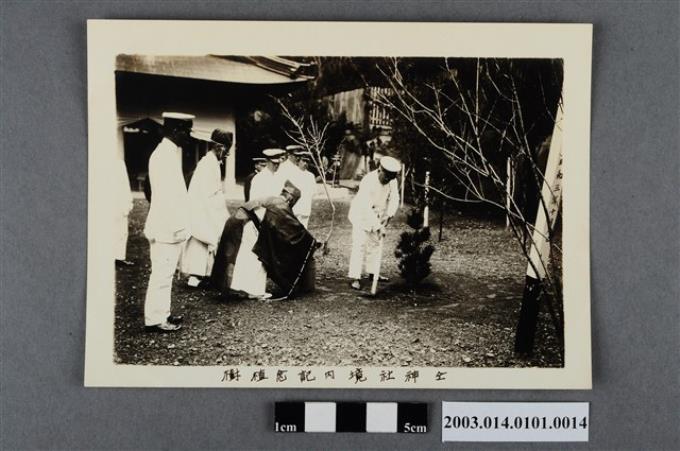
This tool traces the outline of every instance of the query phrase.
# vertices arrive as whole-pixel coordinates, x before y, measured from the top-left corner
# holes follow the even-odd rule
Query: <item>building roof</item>
[[[126,72],[224,82],[248,84],[278,84],[303,82],[315,78],[316,67],[312,64],[301,63],[279,57],[253,57],[208,55],[202,56],[171,56],[135,55],[119,54],[116,59],[116,71]]]

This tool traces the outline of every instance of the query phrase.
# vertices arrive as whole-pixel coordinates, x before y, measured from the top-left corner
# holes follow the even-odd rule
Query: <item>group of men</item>
[[[312,157],[302,146],[292,145],[282,149],[264,149],[262,157],[255,160],[257,170],[246,182],[244,189],[246,202],[230,216],[222,188],[220,164],[233,141],[231,133],[214,130],[209,143],[209,149],[199,162],[187,187],[182,168],[182,147],[190,147],[194,115],[180,113],[163,113],[163,138],[151,155],[149,162],[151,197],[144,233],[150,244],[151,270],[144,305],[144,322],[146,331],[167,332],[179,330],[184,319],[180,316],[171,314],[171,292],[173,277],[178,266],[189,277],[187,283],[194,287],[207,283],[226,295],[237,293],[256,299],[270,299],[273,295],[267,291],[267,280],[271,279],[280,291],[280,298],[284,299],[303,289],[305,278],[314,277],[308,273],[314,252],[320,245],[307,230],[312,208],[312,199],[316,190],[316,177],[308,169]],[[367,274],[378,273],[381,243],[387,225],[398,209],[399,199],[396,176],[402,166],[395,158],[383,157],[378,170],[368,173],[360,183],[358,192],[352,201],[348,217],[353,226],[349,273],[352,288],[360,289],[365,266]],[[127,197],[122,201],[129,212],[129,201]]]
[[[225,226],[225,245],[218,253],[219,258],[223,260],[219,270],[213,274],[213,283],[224,293],[228,290],[245,293],[251,298],[267,299],[273,296],[265,290],[268,275],[284,264],[269,261],[256,251],[264,246],[255,247],[264,241],[262,227],[276,234],[266,249],[270,249],[283,242],[293,243],[291,252],[309,253],[309,246],[296,250],[293,237],[283,232],[292,230],[295,235],[300,233],[305,237],[304,241],[309,245],[311,236],[307,231],[313,196],[316,189],[316,183],[314,175],[306,169],[309,156],[301,146],[288,146],[286,150],[273,148],[263,150],[265,164],[244,187],[246,204],[239,208],[246,220],[241,224],[235,222],[238,218]],[[235,240],[231,250],[224,247]],[[276,260],[288,257],[282,252]],[[233,255],[238,243],[238,252]],[[240,236],[240,241],[233,238]]]

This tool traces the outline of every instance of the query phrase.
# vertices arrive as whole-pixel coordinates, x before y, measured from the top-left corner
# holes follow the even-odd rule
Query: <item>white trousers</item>
[[[349,264],[348,276],[352,279],[360,279],[365,262],[366,273],[377,273],[380,255],[378,255],[379,247],[379,234],[374,232],[368,232],[359,227],[354,226],[352,232],[352,246]]]
[[[232,276],[231,289],[242,291],[254,296],[261,296],[265,294],[266,290],[267,274],[264,267],[252,250],[257,241],[258,235],[257,227],[250,221],[244,225],[240,247],[234,264],[234,268]]]
[[[185,242],[173,243],[164,243],[155,241],[150,244],[150,256],[152,268],[147,290],[144,307],[144,318],[146,326],[158,325],[165,322],[171,311],[171,295],[172,281]]]
[[[116,215],[114,223],[114,255],[116,260],[126,260],[126,250],[128,235],[128,215]]]

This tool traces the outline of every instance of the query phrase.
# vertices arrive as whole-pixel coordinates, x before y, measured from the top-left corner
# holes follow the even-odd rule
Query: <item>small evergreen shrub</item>
[[[429,243],[430,235],[430,231],[428,227],[423,227],[423,220],[422,213],[419,209],[413,208],[407,218],[407,224],[414,230],[402,232],[394,254],[398,260],[398,267],[402,278],[404,278],[408,287],[413,290],[431,273],[430,259],[435,249],[433,245]]]

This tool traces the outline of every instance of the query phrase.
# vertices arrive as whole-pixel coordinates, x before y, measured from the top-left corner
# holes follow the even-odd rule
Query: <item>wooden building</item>
[[[343,112],[347,121],[363,131],[372,131],[384,140],[389,141],[391,130],[391,118],[389,110],[375,100],[380,96],[389,94],[389,88],[373,87],[367,87],[341,92],[328,96],[324,99],[327,103],[329,107],[329,111],[334,118],[338,118]]]
[[[234,133],[234,143],[226,160],[225,171],[225,189],[231,189],[250,166],[250,159],[263,149],[250,149],[239,147],[237,117],[262,96],[285,94],[315,77],[316,68],[312,65],[277,57],[201,56],[157,56],[120,54],[116,61],[116,100],[118,123],[118,156],[125,159],[133,189],[140,189],[148,171],[148,159],[160,139],[161,114],[166,110],[194,114],[194,133],[207,139],[216,127]],[[192,149],[185,149],[184,174],[190,174],[206,149],[206,144],[199,139]]]
[[[337,173],[339,178],[347,180],[358,179],[374,168],[376,163],[374,158],[386,153],[386,146],[391,141],[392,119],[389,110],[381,103],[376,100],[383,96],[388,96],[390,92],[389,88],[376,87],[372,86],[340,92],[324,97],[329,113],[334,119],[338,119],[342,114],[351,126],[340,150]]]

